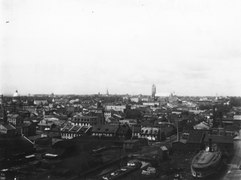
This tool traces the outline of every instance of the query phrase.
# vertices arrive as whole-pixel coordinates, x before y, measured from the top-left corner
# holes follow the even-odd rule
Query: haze
[[[158,93],[163,93],[175,91],[178,95],[218,95],[241,96],[241,22],[241,1],[215,0],[201,0],[197,1],[189,0],[98,0],[25,0],[21,1],[15,0],[1,0],[1,39],[0,66],[1,74],[0,93],[11,94],[17,89],[20,94],[37,93],[74,94],[81,94],[106,93],[107,88],[110,94],[151,94],[151,84],[156,84]]]

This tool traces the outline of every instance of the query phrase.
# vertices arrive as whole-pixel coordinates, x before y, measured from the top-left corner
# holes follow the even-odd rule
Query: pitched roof
[[[215,143],[228,144],[232,144],[233,142],[233,138],[232,136],[228,136],[214,135],[207,135],[204,140],[205,142],[209,142],[209,139],[212,139],[212,142]]]
[[[119,127],[116,125],[109,125],[105,124],[107,125],[101,125],[93,126],[92,132],[97,133],[116,133]]]
[[[8,130],[12,130],[17,129],[15,127],[8,123],[3,123],[5,124],[0,124],[1,125]]]
[[[189,132],[189,136],[187,142],[188,143],[201,143],[202,142],[205,135],[206,134],[202,131],[196,130],[192,131]]]

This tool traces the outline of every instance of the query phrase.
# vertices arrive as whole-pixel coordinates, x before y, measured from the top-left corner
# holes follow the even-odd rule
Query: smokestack
[[[209,138],[209,151],[212,152],[212,140],[213,139]]]

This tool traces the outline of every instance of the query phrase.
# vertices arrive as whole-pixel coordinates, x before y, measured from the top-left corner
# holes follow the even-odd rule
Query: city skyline
[[[0,94],[12,94],[17,90],[22,94],[95,94],[100,93],[105,94],[107,88],[110,94],[145,94],[150,95],[152,83],[156,85],[157,89],[156,93],[169,93],[175,91],[177,95],[204,96],[241,96],[241,82],[239,81],[241,65],[241,24],[237,23],[241,17],[240,9],[241,1],[235,1],[229,2],[224,0],[218,1],[169,1],[165,0],[152,2],[145,0],[140,1],[132,0],[127,2],[119,1],[76,1],[72,0],[67,2],[54,0],[49,1],[33,1],[27,0],[20,3],[16,1],[3,1],[1,5],[3,19],[0,30],[1,44],[0,67],[1,71],[0,80]]]

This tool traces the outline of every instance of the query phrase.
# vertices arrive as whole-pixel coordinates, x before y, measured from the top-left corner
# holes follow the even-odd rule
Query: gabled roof
[[[95,133],[116,133],[119,127],[117,126],[119,125],[109,125],[105,124],[107,125],[101,125],[93,126],[92,132]]]
[[[74,126],[70,129],[68,130],[71,132],[77,132],[82,128],[79,126]]]
[[[159,132],[159,128],[155,127],[142,127],[141,130],[141,134],[152,135],[157,135]]]
[[[0,126],[1,126],[8,130],[15,130],[16,128],[10,124],[8,123],[3,123],[5,124],[0,124]]]
[[[15,118],[19,117],[19,114],[8,114],[7,117]]]
[[[215,143],[228,144],[232,144],[234,139],[232,136],[228,136],[214,135],[206,135],[205,140],[204,140],[206,143],[209,142],[209,139],[212,139],[212,142]]]

